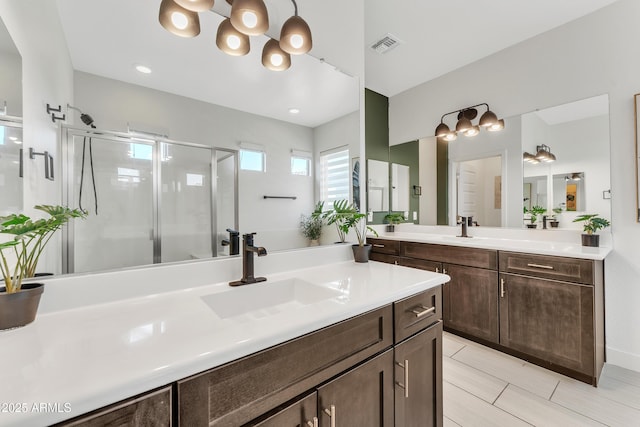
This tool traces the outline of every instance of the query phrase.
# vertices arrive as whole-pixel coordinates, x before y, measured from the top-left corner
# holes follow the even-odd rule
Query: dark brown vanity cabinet
[[[539,364],[568,374],[591,384],[596,384],[604,362],[604,323],[602,262],[587,260],[505,252],[500,253],[500,344],[510,349],[539,359]]]

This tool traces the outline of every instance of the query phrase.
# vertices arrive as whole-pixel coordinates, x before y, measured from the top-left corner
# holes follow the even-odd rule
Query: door
[[[67,160],[68,176],[66,204],[87,210],[89,214],[85,220],[72,222],[66,272],[84,272],[150,264],[154,262],[154,215],[153,154],[154,144],[86,133],[70,136]]]
[[[592,376],[594,372],[594,359],[593,290],[592,286],[507,274],[501,274],[500,323],[500,343],[505,346],[545,360]]]
[[[384,353],[333,380],[318,389],[318,415],[321,427],[390,427],[394,425],[393,349]]]
[[[159,210],[160,262],[167,262],[214,257],[212,239],[212,150],[207,148],[166,143],[159,143],[160,173]]]
[[[395,347],[395,426],[416,426],[426,427],[443,425],[442,374],[442,321],[436,324],[401,343]]]
[[[445,328],[451,329],[493,342],[498,343],[498,272],[472,267],[443,264],[443,272],[451,277],[451,281],[443,285],[443,318]]]

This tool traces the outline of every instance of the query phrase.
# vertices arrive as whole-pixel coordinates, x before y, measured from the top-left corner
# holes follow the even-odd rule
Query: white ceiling
[[[251,53],[244,57],[231,57],[219,51],[215,45],[215,34],[222,17],[210,12],[200,13],[202,33],[191,39],[177,37],[163,29],[158,22],[159,0],[57,0],[60,17],[75,69],[265,116],[313,127],[358,109],[358,80],[336,70],[342,70],[351,75],[362,75],[364,62],[365,86],[388,97],[396,94],[591,12],[617,0],[490,0],[404,0],[400,2],[365,0],[364,23],[357,2],[338,0],[297,0],[300,15],[310,24],[315,44],[310,55],[293,56],[291,68],[284,72],[273,72],[262,67],[260,56],[265,39],[251,37]],[[270,18],[270,35],[277,38],[280,26],[293,12],[292,0],[265,0]],[[386,33],[391,33],[403,40],[403,44],[383,55],[374,52],[367,47]],[[154,70],[149,76],[134,71],[135,64],[145,64]],[[213,8],[226,16],[229,12],[226,1],[218,0]],[[303,111],[295,117],[287,112],[291,106]],[[364,28],[364,40],[358,35]]]
[[[428,81],[520,42],[590,13],[618,0],[413,0],[393,1],[383,0],[365,0],[365,41],[366,45],[365,64],[366,87],[389,97]],[[388,32],[400,38],[404,43],[382,55],[369,49],[370,45]]]

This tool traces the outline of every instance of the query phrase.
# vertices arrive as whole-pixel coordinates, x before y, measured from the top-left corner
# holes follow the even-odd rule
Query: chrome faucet
[[[468,221],[472,218],[470,217],[461,217],[461,224],[462,226],[461,235],[457,236],[458,237],[462,237],[467,238],[472,237],[467,234],[467,228],[469,224],[469,222]]]
[[[229,286],[237,286],[266,281],[266,277],[254,277],[254,259],[253,257],[254,253],[259,256],[266,256],[268,251],[263,247],[254,247],[253,237],[256,233],[243,234],[243,246],[242,250],[243,262],[243,275],[240,280],[229,282]]]
[[[543,229],[547,229],[547,222],[548,218],[547,215],[543,215],[542,220],[543,218]]]

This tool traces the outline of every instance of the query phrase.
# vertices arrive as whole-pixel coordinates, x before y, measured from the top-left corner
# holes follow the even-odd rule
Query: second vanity
[[[374,262],[359,264],[352,262],[349,244],[272,254],[257,261],[256,271],[268,277],[267,282],[232,288],[226,283],[239,275],[239,258],[47,280],[42,310],[33,325],[0,333],[0,357],[19,361],[14,368],[0,371],[0,398],[1,402],[14,402],[13,412],[0,414],[0,425],[104,425],[110,423],[164,425],[276,426],[297,425],[311,426],[398,425],[442,425],[442,351],[441,286],[449,276]],[[212,284],[202,284],[207,276],[218,279]]]
[[[604,260],[610,248],[585,248],[572,242],[553,241],[563,233],[529,233],[539,239],[515,239],[480,236],[464,238],[454,236],[456,229],[451,227],[432,228],[449,230],[446,234],[412,232],[380,233],[379,237],[367,239],[373,245],[371,259],[379,261],[448,274],[452,280],[443,286],[443,323],[446,330],[596,386],[604,363]]]

